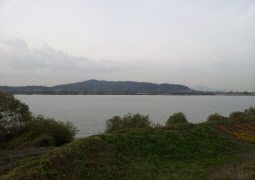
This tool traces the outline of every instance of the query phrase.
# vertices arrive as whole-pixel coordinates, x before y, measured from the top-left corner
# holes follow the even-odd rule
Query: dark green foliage
[[[245,116],[244,112],[239,111],[235,111],[235,112],[230,113],[229,118],[237,118]]]
[[[250,107],[250,108],[244,110],[244,111],[245,116],[252,117],[250,116],[255,116],[255,108],[254,107]]]
[[[209,115],[207,119],[207,121],[220,121],[227,120],[227,117],[221,116],[220,114],[216,113]]]
[[[54,119],[50,118],[46,118],[41,115],[35,117],[30,121],[26,123],[24,127],[20,128],[17,134],[13,137],[11,141],[7,143],[7,147],[12,149],[13,148],[25,148],[41,146],[59,146],[72,141],[77,132],[77,130],[73,125],[73,124],[69,122],[65,122],[57,121]]]
[[[235,111],[229,114],[229,118],[220,115],[220,114],[216,113],[209,115],[208,119],[207,117],[207,122],[218,123],[216,122],[229,124],[238,123],[243,123],[249,121],[253,121],[253,120],[255,116],[255,109],[254,107],[250,107],[250,108],[244,110],[244,112],[239,111]]]
[[[59,146],[60,145],[71,142],[76,134],[77,132],[76,126],[75,128],[72,122],[66,121],[68,122],[56,121],[55,119],[49,118],[44,118],[44,117],[40,115],[36,117],[26,125],[32,129],[37,129],[37,130],[40,134],[44,134],[46,133],[52,135],[56,143],[55,145]]]
[[[40,115],[36,117],[32,116],[27,105],[23,103],[12,95],[4,93],[0,91],[0,146],[4,147],[13,148],[21,148],[41,146],[54,146],[54,145],[58,146],[72,141],[77,131],[73,124],[69,122],[65,122],[57,121],[53,119],[44,117]]]
[[[106,128],[105,132],[107,133],[111,133],[118,130],[122,129],[139,128],[145,128],[152,127],[154,124],[150,121],[148,116],[144,116],[140,114],[134,114],[136,115],[129,114],[125,115],[124,115],[122,119],[120,116],[115,116],[112,118],[108,120],[106,120]]]
[[[174,113],[174,114],[170,116],[166,123],[166,126],[168,126],[176,124],[183,124],[188,123],[188,119],[187,121],[185,114],[181,112],[177,112],[179,113]]]
[[[17,128],[23,125],[24,125],[24,123],[28,121],[31,116],[31,114],[27,105],[16,99],[15,98],[12,94],[7,94],[0,91],[0,125],[1,129],[11,130],[15,128]]]
[[[42,134],[47,134],[54,138],[55,144],[53,145],[59,146],[72,141],[77,132],[77,130],[71,122],[65,122],[57,121],[54,119],[50,118],[46,118],[41,115],[35,117],[29,122],[26,125],[21,131],[26,132],[32,131],[37,137],[41,135]]]
[[[105,132],[108,133],[109,133],[122,129],[123,125],[123,121],[121,117],[119,116],[114,116],[114,117],[106,121],[106,127]]]
[[[32,117],[28,106],[17,99],[11,94],[7,94],[0,91],[0,139],[2,142],[7,140],[17,132],[19,128],[23,127],[31,118]]]
[[[38,147],[46,147],[55,146],[56,143],[54,138],[51,135],[47,134],[39,134],[35,131],[31,130],[29,132],[21,134],[18,136],[13,137],[13,139],[9,141],[7,145],[8,149],[22,149]]]

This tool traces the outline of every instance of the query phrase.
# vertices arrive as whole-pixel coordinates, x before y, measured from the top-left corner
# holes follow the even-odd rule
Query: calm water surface
[[[116,115],[121,116],[130,113],[134,114],[139,113],[143,115],[149,115],[151,121],[164,125],[170,115],[177,112],[182,112],[186,115],[189,122],[195,123],[204,122],[210,114],[217,112],[227,117],[232,111],[242,111],[252,106],[255,107],[255,96],[185,96],[135,95],[57,95],[15,95],[16,98],[29,105],[30,109],[35,115],[39,114],[62,121],[71,121],[79,130],[77,137],[85,137],[93,134],[97,134],[103,132],[105,128],[105,120],[109,119]]]

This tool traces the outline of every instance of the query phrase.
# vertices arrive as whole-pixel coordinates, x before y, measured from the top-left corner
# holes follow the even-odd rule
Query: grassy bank
[[[200,124],[187,124],[175,125],[168,127],[163,127],[140,129],[120,130],[111,134],[103,134],[86,138],[80,139],[56,149],[48,154],[38,158],[33,158],[17,163],[16,166],[7,170],[1,174],[0,179],[6,180],[11,179],[23,180],[26,179],[69,179],[147,179],[206,179],[223,179],[231,178],[231,176],[223,172],[224,169],[219,170],[218,167],[227,167],[230,163],[234,166],[240,166],[240,163],[245,161],[243,157],[237,155],[241,153],[254,151],[253,144],[240,141],[232,141],[225,136],[221,135],[215,128],[216,125],[211,122]],[[252,161],[245,165],[246,169],[250,169],[248,175],[252,177],[253,167]],[[247,118],[245,122],[250,122]]]

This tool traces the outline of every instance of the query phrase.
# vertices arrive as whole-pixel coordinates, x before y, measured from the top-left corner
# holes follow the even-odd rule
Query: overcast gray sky
[[[107,0],[0,0],[0,85],[20,86],[27,85],[41,85],[50,86],[83,81],[91,79],[117,81],[131,81],[161,83],[180,84],[186,85],[192,88],[197,85],[204,85],[212,88],[236,90],[255,90],[255,0],[249,0]]]

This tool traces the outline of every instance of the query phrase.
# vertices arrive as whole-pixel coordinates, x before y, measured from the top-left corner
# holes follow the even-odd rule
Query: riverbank
[[[239,140],[237,136],[228,134],[219,128],[221,126],[228,128],[233,128],[235,124],[240,126],[244,123],[251,123],[255,122],[255,118],[243,119],[236,119],[238,120],[219,123],[211,122],[196,124],[190,124],[176,125],[168,127],[163,127],[140,129],[120,130],[112,134],[102,134],[80,139],[51,151],[47,154],[36,158],[31,158],[25,161],[18,162],[16,165],[2,172],[0,178],[5,180],[12,179],[22,180],[38,178],[41,179],[74,179],[159,179],[222,179],[226,178],[230,179],[238,177],[240,179],[251,178],[254,174],[255,167],[254,150],[254,143]],[[254,136],[255,131],[251,130]]]

